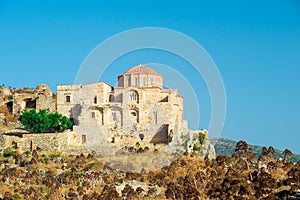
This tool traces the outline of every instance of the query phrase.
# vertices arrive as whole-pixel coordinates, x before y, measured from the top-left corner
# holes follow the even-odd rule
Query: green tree
[[[202,146],[204,144],[206,139],[206,135],[202,133],[199,132],[199,136],[198,134],[199,138],[199,142]]]
[[[59,122],[59,131],[62,132],[72,127],[73,124],[71,120],[65,116],[60,115]]]
[[[60,114],[56,112],[52,113],[50,113],[48,114],[48,118],[50,125],[51,129],[53,129],[50,131],[54,132],[59,131],[59,122]]]
[[[24,110],[22,114],[19,118],[19,121],[24,125],[26,130],[36,133],[49,132],[62,132],[72,127],[72,121],[66,117],[56,112],[46,114],[46,110],[39,110],[39,112],[37,112],[33,109],[34,110]]]

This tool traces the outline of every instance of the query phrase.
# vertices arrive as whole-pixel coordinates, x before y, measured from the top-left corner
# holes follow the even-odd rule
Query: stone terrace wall
[[[62,151],[67,152],[71,150],[72,148],[76,147],[80,147],[80,142],[76,133],[72,131],[67,131],[63,133],[52,133],[30,134],[20,134],[19,136],[13,135],[1,135],[1,143],[0,141],[1,148],[7,148],[12,146],[13,142],[16,142],[19,149],[19,150],[24,151],[34,149],[38,147],[42,149],[40,150],[47,151]]]

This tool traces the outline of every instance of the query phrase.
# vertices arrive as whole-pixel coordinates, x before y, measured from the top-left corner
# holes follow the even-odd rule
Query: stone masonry
[[[26,109],[34,109],[38,110],[43,109],[47,110],[48,112],[52,112],[56,111],[56,100],[49,87],[45,84],[41,84],[35,88],[28,88],[14,89],[6,88],[4,87],[0,88],[0,107],[3,106],[7,107],[10,113],[15,116],[19,116],[25,108]]]
[[[118,76],[118,86],[115,88],[104,82],[100,82],[83,85],[58,85],[57,90],[57,111],[71,118],[75,125],[73,129],[79,134],[82,139],[82,143],[93,144],[114,143],[121,144],[128,143],[135,144],[136,142],[151,143],[162,143],[167,144],[171,142],[173,138],[187,128],[187,123],[183,118],[183,97],[179,95],[177,89],[163,89],[163,76],[159,74],[151,68],[139,65],[129,69],[123,74]]]
[[[163,89],[163,76],[159,74],[151,68],[139,65],[131,68],[122,74],[118,76],[118,85],[114,87],[104,82],[99,82],[87,84],[79,84],[57,85],[57,95],[53,94],[47,85],[42,84],[35,88],[10,89],[5,87],[0,87],[0,108],[4,106],[8,109],[11,115],[18,117],[24,109],[45,109],[49,112],[56,111],[70,118],[73,122],[72,131],[68,131],[64,133],[34,134],[28,134],[24,133],[18,134],[4,134],[0,135],[0,147],[3,148],[9,147],[13,143],[18,144],[20,149],[25,151],[34,148],[39,147],[45,150],[68,151],[73,152],[77,150],[81,151],[92,150],[88,146],[104,150],[106,146],[108,151],[117,150],[118,147],[133,146],[137,143],[156,148],[155,144],[163,144],[165,152],[177,152],[192,151],[194,147],[199,141],[197,139],[199,131],[192,131],[187,128],[187,121],[184,120],[183,101],[183,96],[179,95],[177,89]],[[214,147],[207,139],[203,147],[204,152],[214,157]],[[204,133],[208,139],[208,132],[200,129],[200,133]]]

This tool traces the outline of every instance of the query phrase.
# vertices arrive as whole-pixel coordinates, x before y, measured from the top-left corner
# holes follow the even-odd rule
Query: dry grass
[[[7,126],[1,123],[0,124],[0,134],[13,129],[12,128],[12,127]]]
[[[4,105],[0,107],[0,113],[3,113],[5,117],[4,120],[8,122],[14,122],[18,121],[18,117],[15,116],[10,113],[7,107],[7,106]]]
[[[158,166],[158,163],[155,163],[155,160],[160,159],[166,159],[171,161],[171,162],[175,159],[172,155],[160,152],[161,153],[156,153],[146,152],[148,153],[138,154],[135,153],[131,154],[125,154],[114,156],[109,156],[100,158],[101,161],[113,168],[117,168],[121,170],[121,171],[140,172],[143,167],[146,171],[152,171],[160,168],[164,166]]]

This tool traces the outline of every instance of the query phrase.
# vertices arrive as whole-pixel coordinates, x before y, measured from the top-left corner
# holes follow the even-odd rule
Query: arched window
[[[130,110],[130,118],[133,123],[139,123],[139,114],[137,110]]]
[[[138,93],[136,91],[132,91],[129,93],[129,97],[130,101],[137,102],[138,104],[139,98]]]
[[[133,79],[135,80],[134,85],[134,86],[138,86],[138,78]]]
[[[146,84],[146,80],[145,76],[142,80],[142,86],[145,86]]]
[[[152,87],[153,83],[153,78],[150,78],[150,81],[149,83]]]
[[[128,77],[128,86],[131,86],[131,77]]]

